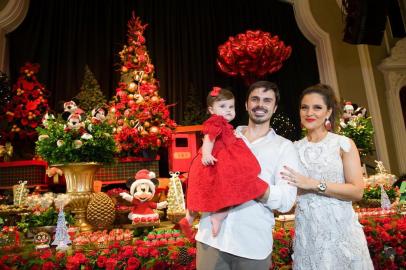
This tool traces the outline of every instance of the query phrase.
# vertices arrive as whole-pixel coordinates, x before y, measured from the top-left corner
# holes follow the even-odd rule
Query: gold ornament
[[[122,72],[127,72],[128,70],[128,68],[124,66],[122,68]]]
[[[9,161],[11,158],[13,154],[13,147],[11,143],[9,142],[8,142],[3,146],[4,145],[0,145],[0,157],[3,157],[4,162],[5,161]]]
[[[158,102],[159,100],[160,99],[156,96],[152,96],[150,99],[151,102]]]
[[[129,94],[128,97],[130,100],[134,99],[134,95],[133,94]]]
[[[147,120],[146,123],[145,121],[143,125],[144,127],[145,128],[151,127],[150,126],[150,124]]]
[[[142,95],[138,94],[136,95],[135,96],[137,105],[138,104],[140,104],[144,102],[144,97],[143,99]]]
[[[137,86],[136,85],[134,82],[131,82],[128,87],[128,89],[130,92],[134,92],[135,91]]]
[[[115,217],[115,206],[111,198],[107,194],[102,192],[97,192],[99,193],[95,193],[89,203],[87,210],[87,220],[96,228],[100,229],[104,229],[108,228],[113,224]]]
[[[149,130],[150,133],[155,134],[159,133],[159,128],[155,126],[151,126]]]

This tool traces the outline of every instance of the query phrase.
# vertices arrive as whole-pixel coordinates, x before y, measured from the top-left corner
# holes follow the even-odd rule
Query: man
[[[262,197],[231,208],[227,217],[223,222],[220,232],[216,237],[212,236],[211,224],[209,213],[203,213],[196,238],[197,242],[197,270],[208,270],[212,269],[223,270],[270,269],[273,240],[272,235],[272,229],[275,223],[273,211],[286,212],[291,209],[295,201],[297,189],[283,180],[280,173],[285,165],[300,170],[298,156],[292,142],[276,134],[270,126],[270,120],[277,107],[279,99],[279,91],[276,84],[265,81],[260,81],[251,85],[248,91],[246,103],[246,109],[249,115],[249,121],[248,126],[239,126],[236,130],[237,137],[241,137],[256,157],[261,167],[261,172],[259,177],[269,184],[269,188]]]

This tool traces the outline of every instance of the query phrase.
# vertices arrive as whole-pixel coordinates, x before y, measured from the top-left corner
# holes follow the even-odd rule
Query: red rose
[[[117,264],[117,260],[113,258],[108,258],[105,263],[106,267],[106,270],[114,270]]]
[[[151,248],[149,252],[151,257],[157,258],[159,257],[159,253],[158,249],[154,248]]]
[[[124,258],[128,258],[132,256],[133,256],[133,247],[131,246],[126,246],[122,248],[122,253],[121,253]]]
[[[98,267],[101,268],[105,267],[105,266],[107,259],[105,256],[100,256],[97,258],[97,262],[96,262]]]
[[[132,257],[128,259],[127,265],[128,265],[126,269],[129,270],[133,270],[138,269],[141,263],[140,262],[136,257]]]
[[[282,258],[286,258],[289,254],[289,250],[286,248],[281,248],[279,251],[279,253],[281,257]]]
[[[42,265],[42,270],[52,270],[56,267],[54,263],[50,261],[46,262]]]
[[[39,258],[40,256],[40,259],[45,260],[51,257],[52,255],[52,253],[50,249],[48,249],[44,251],[40,254]]]
[[[136,253],[139,255],[137,256],[144,257],[148,257],[149,253],[149,249],[144,247],[140,247],[142,246],[136,248]]]

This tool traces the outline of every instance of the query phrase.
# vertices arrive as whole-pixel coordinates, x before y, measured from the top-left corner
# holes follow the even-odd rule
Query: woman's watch
[[[321,180],[319,184],[318,183],[317,188],[319,193],[324,193],[326,191],[327,187],[326,181],[325,180]]]

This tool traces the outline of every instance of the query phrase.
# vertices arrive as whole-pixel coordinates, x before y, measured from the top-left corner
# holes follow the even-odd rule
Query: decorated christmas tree
[[[20,70],[20,76],[17,81],[12,90],[12,96],[10,101],[4,107],[0,117],[6,121],[6,127],[2,131],[3,135],[5,139],[15,142],[19,140],[24,140],[35,141],[37,134],[35,128],[42,123],[42,118],[49,109],[47,97],[49,93],[42,84],[38,82],[36,75],[39,70],[39,65],[37,64],[26,63]]]
[[[185,107],[183,114],[183,119],[181,123],[183,125],[199,125],[201,124],[207,119],[208,115],[206,110],[207,109],[202,106],[202,103],[199,98],[200,98],[195,87],[192,84],[188,92],[188,96],[186,100]]]
[[[87,64],[85,70],[84,76],[81,88],[80,87],[80,92],[76,95],[74,99],[78,101],[78,106],[85,111],[90,111],[95,108],[102,106],[106,103],[106,99],[103,94],[100,87],[94,75],[91,71]]]
[[[185,203],[183,190],[181,181],[179,177],[179,172],[174,173],[170,172],[171,177],[169,180],[169,186],[167,198],[168,203],[167,212],[168,215],[184,214],[185,212]]]
[[[69,196],[66,194],[60,194],[55,201],[55,205],[58,209],[59,207],[59,212],[57,222],[57,226],[54,240],[51,245],[57,245],[56,249],[59,250],[64,250],[68,248],[68,246],[67,245],[71,243],[70,237],[68,233],[68,229],[66,223],[65,215],[63,210],[65,205],[69,202]]]
[[[160,97],[158,93],[159,87],[158,81],[154,78],[154,66],[151,62],[145,44],[145,39],[143,35],[147,25],[142,25],[141,20],[133,14],[128,23],[128,45],[124,45],[124,49],[120,52],[121,64],[121,80],[111,103],[110,114],[113,115],[110,120],[115,127],[115,138],[119,152],[121,157],[138,156],[145,150],[156,150],[162,145],[166,145],[170,139],[176,124],[170,117],[169,111],[164,99]]]
[[[290,120],[288,116],[287,116],[283,113],[278,112],[273,115],[273,116],[271,120],[271,126],[275,131],[277,134],[292,141],[294,141],[295,140],[296,130],[295,126],[293,124]]]

